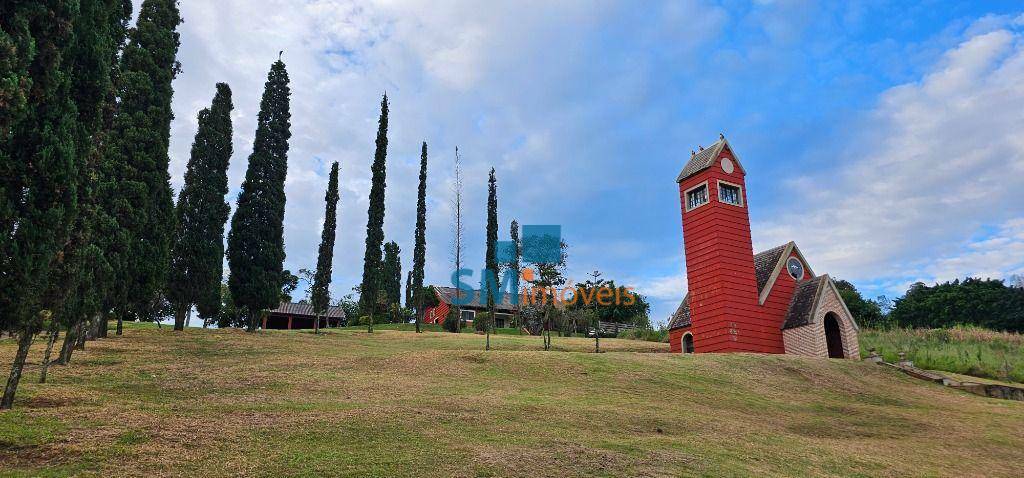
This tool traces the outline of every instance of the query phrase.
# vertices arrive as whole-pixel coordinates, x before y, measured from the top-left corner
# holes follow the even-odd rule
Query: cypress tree
[[[415,304],[415,313],[416,333],[421,332],[421,324],[423,309],[423,289],[425,261],[426,193],[427,165],[427,143],[423,141],[421,151],[417,206],[417,214],[415,234],[415,241],[413,255],[413,267],[411,273],[411,283],[407,287],[407,293],[413,300]],[[411,305],[407,303],[407,307]]]
[[[337,203],[339,199],[338,186],[339,163],[334,161],[331,169],[328,187],[325,197],[326,206],[324,224],[318,255],[317,267],[312,286],[311,300],[313,309],[316,315],[315,332],[319,331],[320,316],[326,314],[330,302],[329,287],[331,282],[333,255],[336,231],[337,209]]]
[[[382,269],[383,275],[383,287],[389,309],[394,305],[401,305],[401,289],[402,275],[400,257],[400,247],[396,242],[392,241],[385,244],[383,248],[384,253]]]
[[[285,206],[284,182],[287,171],[288,141],[290,137],[289,81],[284,62],[279,59],[271,67],[262,97],[253,151],[249,158],[248,168],[229,231],[227,257],[230,271],[229,286],[233,303],[247,315],[249,332],[255,331],[257,319],[262,310],[276,306],[280,299],[285,254],[283,239],[283,222]]]
[[[223,272],[223,235],[230,208],[224,198],[228,191],[227,170],[232,151],[231,90],[226,83],[217,83],[216,92],[210,108],[205,108],[198,113],[198,128],[192,147],[184,182],[175,211],[178,229],[175,235],[166,292],[166,296],[175,311],[174,331],[184,329],[187,311],[195,304],[202,319],[210,319],[216,316],[220,307],[220,289]]]
[[[364,255],[364,267],[360,289],[360,309],[363,314],[372,315],[379,297],[380,285],[383,281],[381,276],[381,250],[384,240],[383,226],[385,213],[386,168],[388,113],[388,103],[386,94],[382,97],[374,160],[371,168],[372,174],[372,181],[369,202]]]
[[[128,32],[128,43],[121,57],[118,96],[120,100],[112,129],[108,166],[120,169],[115,181],[124,181],[108,199],[118,204],[113,210],[119,227],[124,233],[117,247],[116,271],[127,286],[124,292],[125,302],[117,304],[117,333],[121,335],[121,324],[126,315],[130,314],[139,319],[150,319],[157,296],[162,290],[165,282],[175,217],[168,170],[170,125],[173,118],[171,103],[173,93],[172,82],[181,67],[175,58],[180,42],[176,28],[181,22],[176,0],[145,0],[142,4],[137,25]]]
[[[98,187],[103,181],[100,171],[116,105],[115,81],[118,69],[118,56],[126,38],[128,20],[131,14],[131,5],[129,0],[85,0],[81,2],[81,13],[74,27],[76,41],[72,59],[74,72],[71,91],[79,114],[79,128],[78,135],[83,168],[78,176],[78,212],[73,234],[65,244],[64,258],[59,274],[51,280],[48,308],[53,312],[53,319],[67,329],[57,362],[61,364],[68,363],[82,323],[97,314],[103,308],[108,287],[112,282],[111,269],[103,250],[104,238],[96,232],[107,218],[98,197]]]
[[[522,246],[519,234],[519,223],[514,218],[510,225],[510,237],[513,248],[513,255],[508,264],[506,264],[512,274],[511,294],[519,295],[519,288],[521,272],[521,260]],[[521,301],[517,301],[517,323],[518,321],[518,303]]]
[[[495,297],[498,291],[496,285],[499,273],[499,266],[496,253],[496,247],[498,235],[496,183],[495,170],[493,166],[489,172],[488,185],[486,239],[485,264],[486,273],[483,274],[485,285],[481,293],[486,293],[486,302],[489,314],[487,321],[484,325],[487,335],[485,349],[489,350],[489,342],[490,332],[493,327],[495,310]],[[494,281],[490,280],[489,274],[493,274]]]
[[[4,2],[0,8],[0,47],[6,51],[0,62],[0,103],[12,100],[11,111],[5,104],[0,117],[0,211],[0,313],[0,330],[16,331],[19,336],[18,345],[0,405],[0,409],[11,408],[34,334],[40,330],[42,323],[41,311],[45,292],[56,263],[61,260],[60,252],[71,231],[77,207],[77,176],[81,167],[75,136],[78,128],[76,107],[71,94],[72,64],[69,58],[73,46],[72,21],[79,14],[77,2]]]

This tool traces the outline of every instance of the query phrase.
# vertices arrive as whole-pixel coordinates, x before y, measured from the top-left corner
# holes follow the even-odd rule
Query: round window
[[[728,158],[722,158],[721,164],[723,171],[727,174],[731,174],[734,170],[734,165],[732,161]]]
[[[787,269],[789,273],[794,279],[799,280],[803,278],[804,273],[804,269],[802,264],[799,259],[795,257],[790,257],[787,263]]]

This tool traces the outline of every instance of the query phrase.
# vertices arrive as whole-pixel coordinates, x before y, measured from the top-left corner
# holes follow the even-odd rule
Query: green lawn
[[[9,476],[559,476],[864,476],[1019,476],[1024,455],[1024,403],[983,398],[910,378],[889,369],[861,362],[746,355],[681,355],[664,353],[668,344],[602,338],[603,355],[591,353],[592,339],[554,337],[555,351],[543,352],[539,336],[492,336],[493,351],[484,352],[482,335],[431,332],[331,330],[325,335],[282,331],[247,334],[241,331],[190,329],[182,333],[130,324],[124,335],[92,343],[67,366],[51,369],[49,384],[38,385],[36,365],[27,370],[14,410],[0,412],[0,475]],[[12,340],[0,340],[0,359],[8,363],[15,349]],[[29,359],[37,365],[43,346],[37,342]]]
[[[1024,383],[1024,335],[989,331],[984,329],[983,328],[926,329],[862,330],[859,335],[862,356],[866,356],[871,348],[875,348],[888,362],[896,362],[899,352],[904,351],[916,367],[997,380]]]

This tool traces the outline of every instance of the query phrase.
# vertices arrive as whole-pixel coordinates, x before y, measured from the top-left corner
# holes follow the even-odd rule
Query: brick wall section
[[[824,320],[826,315],[831,312],[838,316],[843,345],[845,358],[859,360],[860,356],[858,334],[852,318],[846,311],[841,298],[837,295],[832,287],[826,286],[823,290],[811,324],[782,331],[787,354],[800,355],[827,358],[828,354],[824,331]]]

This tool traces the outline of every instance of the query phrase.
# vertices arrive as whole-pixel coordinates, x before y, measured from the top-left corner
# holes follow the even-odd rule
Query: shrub
[[[618,334],[617,338],[635,340],[641,340],[646,341],[668,343],[668,333],[667,329],[636,328],[622,331]]]

